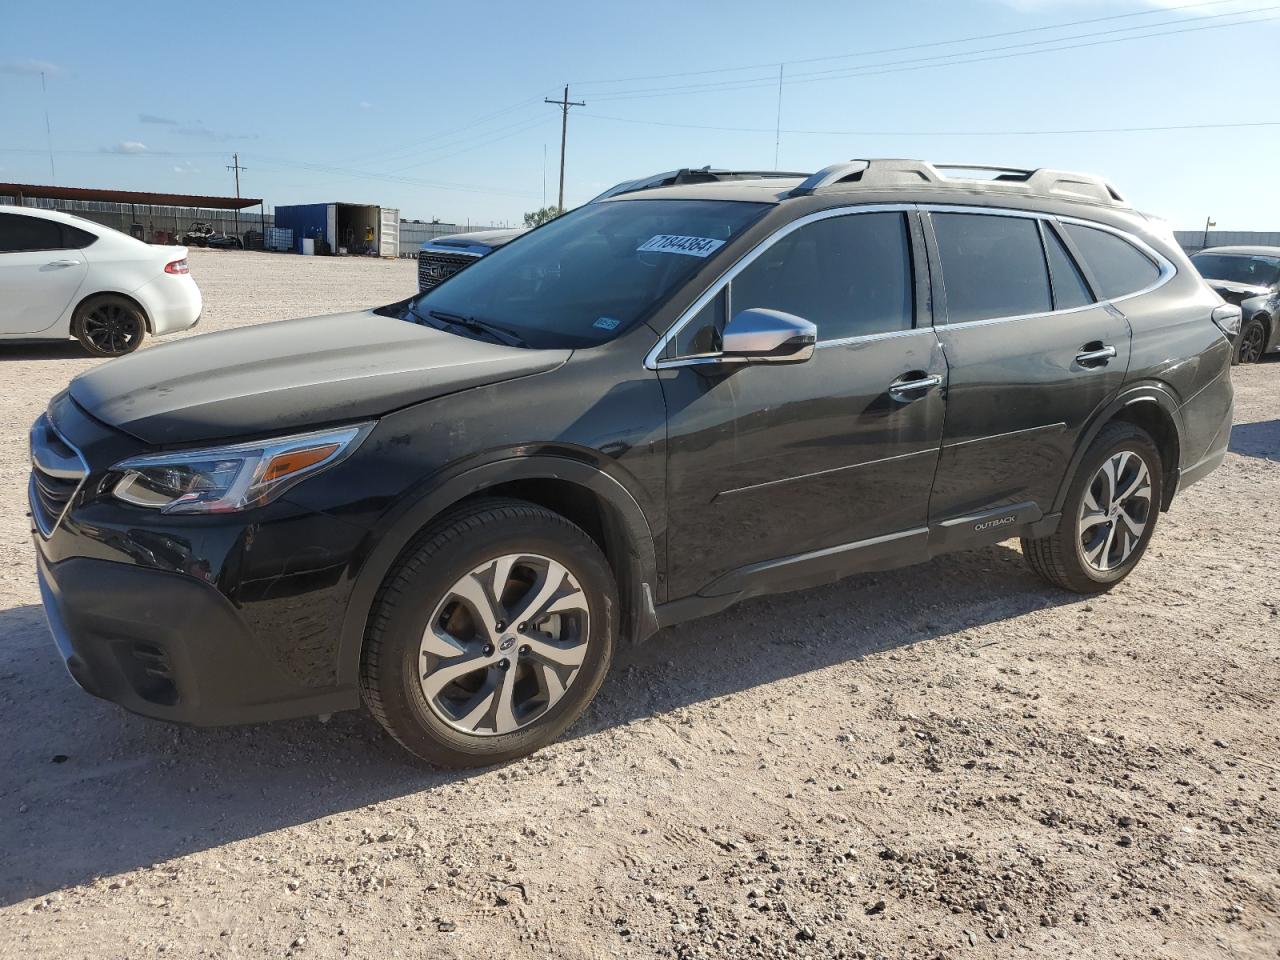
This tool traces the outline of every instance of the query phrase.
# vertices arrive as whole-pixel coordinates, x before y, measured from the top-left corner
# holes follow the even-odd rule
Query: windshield
[[[1192,258],[1192,262],[1202,276],[1207,279],[1259,286],[1269,287],[1275,285],[1280,278],[1280,257],[1253,255],[1198,254]]]
[[[699,200],[626,200],[587,205],[557,219],[484,258],[409,302],[409,319],[424,323],[455,324],[470,331],[486,328],[535,348],[589,347],[608,341],[644,319],[670,294],[767,209],[768,204]]]

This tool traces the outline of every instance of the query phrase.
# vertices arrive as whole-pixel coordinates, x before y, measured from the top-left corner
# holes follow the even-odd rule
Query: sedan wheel
[[[1240,363],[1255,363],[1261,360],[1265,346],[1266,332],[1262,321],[1255,319],[1250,319],[1245,325],[1240,335],[1239,350],[1238,354]]]
[[[113,357],[131,353],[140,346],[146,333],[146,321],[140,309],[128,299],[113,295],[101,295],[87,301],[78,308],[73,321],[72,332],[88,352],[97,356]]]

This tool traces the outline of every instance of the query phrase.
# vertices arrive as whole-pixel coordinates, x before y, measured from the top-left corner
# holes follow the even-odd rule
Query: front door
[[[679,330],[657,362],[668,411],[668,598],[796,587],[857,569],[860,558],[882,567],[909,553],[917,560],[923,551],[929,497],[943,426],[944,358],[930,324],[922,236],[913,210],[872,208],[823,213],[791,225],[730,272],[728,282]],[[800,364],[733,367],[681,366],[682,361],[714,355],[727,316],[753,307],[778,309],[815,322],[819,341],[812,359]]]

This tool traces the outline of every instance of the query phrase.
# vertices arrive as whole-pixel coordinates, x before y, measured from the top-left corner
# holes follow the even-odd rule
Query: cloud
[[[64,68],[57,64],[48,61],[35,59],[19,59],[0,62],[0,73],[22,75],[37,76],[42,73],[52,76],[58,75],[65,72]]]
[[[102,152],[107,153],[126,155],[139,155],[149,152],[147,147],[143,142],[130,140],[131,141],[122,141],[112,146],[102,148]]]
[[[146,112],[138,114],[139,123],[170,127],[175,135],[218,142],[258,139],[256,134],[238,134],[210,129],[199,121],[191,122]]]
[[[371,110],[374,108],[372,102],[361,100],[358,105],[361,110]]]
[[[1056,9],[1098,7],[1103,6],[1106,0],[997,0],[1002,4],[1024,12],[1050,11]],[[1145,5],[1152,7],[1176,9],[1189,6],[1204,6],[1202,0],[1145,0]]]
[[[258,139],[256,134],[238,134],[212,130],[198,123],[193,125],[185,125],[176,127],[173,132],[182,136],[221,142]]]

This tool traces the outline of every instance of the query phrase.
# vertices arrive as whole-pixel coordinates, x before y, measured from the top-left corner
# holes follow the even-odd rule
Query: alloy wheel
[[[1263,351],[1265,331],[1259,322],[1249,323],[1243,333],[1239,353],[1240,363],[1257,363],[1261,358]]]
[[[141,336],[141,323],[136,314],[116,303],[104,303],[96,306],[85,316],[83,323],[83,332],[85,337],[95,348],[104,353],[113,354],[127,352]]]
[[[1123,450],[1109,457],[1099,468],[1086,490],[1079,510],[1078,527],[1080,548],[1085,562],[1097,572],[1108,573],[1123,565],[1138,547],[1151,518],[1152,504],[1152,488],[1149,467],[1138,453]]]
[[[432,711],[451,728],[470,735],[489,736],[507,734],[533,723],[556,705],[577,677],[587,651],[589,620],[588,600],[577,579],[565,566],[550,558],[533,554],[507,554],[476,568],[456,581],[437,606],[423,634],[419,656],[420,687]]]

